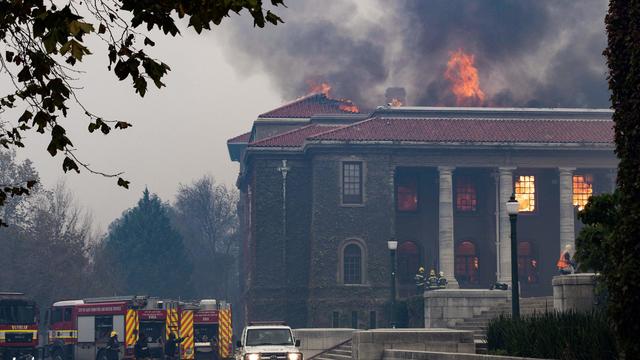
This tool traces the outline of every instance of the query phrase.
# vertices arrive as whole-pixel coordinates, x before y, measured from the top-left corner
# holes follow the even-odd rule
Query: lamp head
[[[388,248],[388,249],[393,251],[397,249],[398,242],[394,239],[392,239],[387,242]]]
[[[515,199],[515,195],[512,195],[510,199],[506,204],[506,209],[508,214],[511,215],[517,215],[519,212],[519,204],[517,200]]]

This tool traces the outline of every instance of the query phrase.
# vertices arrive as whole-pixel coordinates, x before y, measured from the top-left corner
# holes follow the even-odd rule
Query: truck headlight
[[[244,358],[246,360],[260,360],[260,354],[254,353],[250,354],[246,354]]]
[[[287,358],[287,360],[303,360],[302,354],[300,353],[288,353]]]

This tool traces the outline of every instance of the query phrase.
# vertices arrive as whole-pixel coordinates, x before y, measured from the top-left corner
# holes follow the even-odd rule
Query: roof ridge
[[[259,118],[270,113],[280,110],[297,103],[300,102],[307,100],[315,96],[321,95],[320,96],[328,99],[323,93],[319,92],[315,92],[303,96],[293,100],[287,102],[273,109],[267,111],[257,116]]]
[[[281,133],[267,137],[261,139],[257,141],[249,143],[250,146],[257,145],[259,145],[264,142],[286,136],[304,129],[306,129],[313,126],[317,126],[319,124],[309,124],[304,126],[297,128]]]
[[[310,139],[312,139],[318,136],[325,135],[329,134],[333,132],[348,129],[356,125],[363,124],[370,121],[377,119],[382,119],[378,117],[371,117],[364,120],[359,121],[352,124],[347,125],[338,127],[329,131],[324,132],[310,137]]]

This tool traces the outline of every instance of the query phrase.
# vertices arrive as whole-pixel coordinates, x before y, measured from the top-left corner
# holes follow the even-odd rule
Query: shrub
[[[618,359],[615,338],[606,316],[602,311],[590,313],[581,313],[571,312],[561,313],[551,312],[524,317],[519,320],[514,320],[510,317],[503,315],[490,321],[487,331],[488,348],[491,353],[515,356],[555,359],[579,360],[596,359]]]

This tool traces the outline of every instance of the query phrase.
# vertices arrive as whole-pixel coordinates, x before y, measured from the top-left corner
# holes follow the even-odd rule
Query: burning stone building
[[[398,297],[414,294],[413,277],[419,266],[444,272],[452,287],[488,289],[495,281],[510,282],[510,226],[504,205],[513,192],[520,202],[518,263],[523,296],[550,295],[556,260],[563,245],[573,243],[580,225],[575,216],[590,195],[613,190],[617,161],[613,151],[613,126],[610,110],[492,108],[381,107],[369,112],[358,112],[351,103],[327,98],[324,94],[312,94],[257,117],[250,132],[227,141],[231,159],[240,162],[240,173],[237,184],[241,192],[240,212],[243,235],[242,271],[245,320],[283,319],[297,327],[375,327],[386,323],[383,312],[390,295],[390,264],[387,240],[397,239]]]

